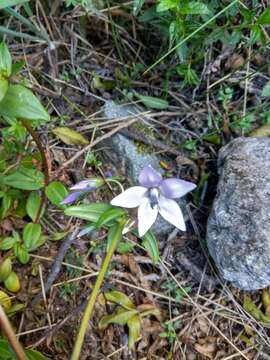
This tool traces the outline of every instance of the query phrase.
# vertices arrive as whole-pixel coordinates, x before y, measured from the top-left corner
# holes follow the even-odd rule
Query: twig
[[[54,281],[58,275],[60,271],[63,260],[69,248],[73,242],[76,238],[80,228],[76,228],[64,242],[63,241],[60,248],[52,266],[50,273],[46,282],[44,285],[44,289],[45,295],[51,287]],[[32,302],[32,305],[36,304],[42,297],[42,292],[41,292],[36,295]]]
[[[43,146],[37,134],[34,129],[30,126],[26,120],[22,119],[21,118],[21,122],[28,132],[32,137],[35,142],[40,153],[41,154],[42,164],[44,172],[44,182],[45,188],[49,183],[50,179],[49,172],[49,168]],[[41,213],[46,201],[46,197],[45,192],[43,189],[41,201],[34,223],[38,223],[40,218]]]
[[[7,337],[10,344],[18,359],[21,360],[27,360],[27,358],[22,347],[18,341],[13,330],[11,325],[1,305],[0,306],[0,326],[3,332]]]

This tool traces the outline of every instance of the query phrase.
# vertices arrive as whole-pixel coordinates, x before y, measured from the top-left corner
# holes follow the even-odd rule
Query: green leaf
[[[23,234],[23,238],[24,244],[26,249],[30,251],[36,248],[37,245],[41,236],[41,225],[39,224],[29,223],[24,227]]]
[[[206,4],[200,2],[196,2],[192,1],[186,5],[182,7],[179,9],[179,13],[185,15],[203,15],[210,14],[210,10],[208,8]]]
[[[155,236],[151,230],[149,230],[142,238],[142,244],[146,250],[148,254],[152,260],[154,264],[158,263],[159,259],[159,250],[157,241]]]
[[[26,64],[24,60],[19,60],[19,61],[14,63],[13,65],[12,63],[12,75],[15,75],[21,71],[19,70],[22,70],[25,65]]]
[[[118,230],[118,224],[114,224],[116,225],[111,226],[108,231],[107,240],[107,251],[109,250],[113,241],[115,235]]]
[[[8,250],[12,248],[16,242],[16,239],[13,237],[7,237],[2,240],[1,239],[0,246],[0,250]]]
[[[66,206],[60,204],[63,199],[68,195],[68,191],[64,185],[61,182],[57,181],[52,181],[45,189],[45,193],[47,197],[52,204],[57,206],[63,209],[67,207]]]
[[[268,81],[264,87],[263,87],[261,95],[263,97],[270,97],[270,81]]]
[[[138,15],[141,9],[145,2],[145,0],[134,0],[133,3],[133,15],[136,16]]]
[[[104,295],[107,301],[109,301],[119,305],[123,307],[128,310],[132,310],[136,308],[132,301],[130,300],[128,296],[127,297],[124,293],[117,291],[108,291],[110,292],[105,292]]]
[[[93,203],[91,204],[86,204],[75,206],[68,207],[65,211],[64,210],[65,215],[74,217],[86,220],[93,222],[97,222],[101,214],[105,211],[112,208],[113,207],[105,203]]]
[[[129,319],[127,323],[129,330],[128,344],[128,348],[131,349],[134,347],[135,342],[139,339],[140,335],[141,328],[140,317],[137,315],[135,315]]]
[[[27,264],[29,262],[30,258],[29,254],[26,248],[22,245],[22,246],[20,245],[17,250],[17,254],[16,256],[21,263],[23,264]]]
[[[11,75],[12,65],[12,60],[11,55],[6,44],[2,42],[1,44],[0,42],[0,78],[6,78],[10,76]],[[0,4],[0,8],[1,10],[1,6]]]
[[[161,12],[169,10],[176,9],[179,5],[179,0],[160,0],[158,5],[157,6],[156,10],[157,12]]]
[[[167,109],[169,105],[167,101],[159,98],[149,96],[145,96],[138,94],[136,94],[137,98],[148,108],[161,110],[166,109]]]
[[[71,145],[85,145],[89,144],[89,143],[88,139],[76,131],[73,130],[67,127],[57,127],[52,130],[52,132],[66,144]]]
[[[101,329],[105,329],[109,324],[114,323],[120,325],[126,325],[129,319],[133,317],[136,313],[137,315],[137,310],[128,310],[120,308],[115,312],[113,314],[102,317],[102,318],[99,323],[99,328]]]
[[[270,6],[268,6],[259,17],[257,21],[258,24],[263,25],[270,25]]]
[[[31,192],[27,200],[26,206],[26,210],[27,214],[32,220],[33,221],[35,221],[39,211],[42,199],[41,198],[40,193],[32,191],[34,192]],[[43,206],[41,213],[41,217],[44,212],[45,208],[45,206]]]
[[[1,360],[11,360],[13,353],[9,345],[8,341],[4,339],[0,339],[0,348]]]
[[[96,224],[96,225],[98,228],[104,225],[116,220],[124,215],[125,215],[126,211],[121,208],[113,208],[107,210],[101,214]]]
[[[50,360],[49,358],[45,356],[41,353],[39,351],[33,350],[27,350],[25,351],[27,356],[28,360]]]
[[[270,124],[265,124],[267,125],[264,125],[258,128],[253,131],[252,132],[249,136],[252,137],[270,137]]]
[[[12,205],[12,197],[9,193],[5,193],[2,198],[2,200],[0,210],[0,218],[3,219],[7,216],[10,209]]]
[[[21,85],[15,85],[11,84],[8,88],[6,95],[1,103],[0,111],[0,115],[12,118],[22,118],[28,120],[34,120],[47,121],[50,119],[49,115],[36,96],[28,89]]]
[[[9,175],[3,176],[3,180],[5,185],[19,189],[26,190],[37,190],[43,187],[44,187],[44,177],[43,173],[37,170],[20,166],[20,167]]]
[[[29,1],[30,0],[2,0],[0,4],[0,9],[3,9],[7,7],[18,5]]]
[[[6,94],[8,89],[8,80],[4,79],[0,79],[0,102],[2,101]]]

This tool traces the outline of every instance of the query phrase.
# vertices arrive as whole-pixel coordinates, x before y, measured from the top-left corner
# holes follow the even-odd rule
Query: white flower
[[[149,165],[144,167],[139,176],[139,182],[141,186],[135,186],[128,189],[110,201],[112,205],[127,208],[133,208],[138,207],[138,228],[139,236],[142,237],[151,227],[157,219],[158,213],[166,220],[182,231],[186,230],[185,223],[182,212],[177,202],[173,199],[182,197],[187,193],[195,189],[196,185],[187,181],[174,178],[165,179]]]

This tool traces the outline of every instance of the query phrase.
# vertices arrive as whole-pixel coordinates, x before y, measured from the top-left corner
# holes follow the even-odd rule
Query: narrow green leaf
[[[26,207],[26,209],[27,215],[33,220],[31,221],[35,221],[39,211],[42,199],[41,198],[40,194],[37,192],[32,191],[29,196],[27,200]],[[41,215],[44,213],[45,207],[45,206],[42,208]]]
[[[7,78],[11,75],[12,65],[12,60],[11,55],[6,44],[2,42],[1,44],[0,42],[0,77],[3,78]],[[1,10],[1,6],[0,4],[0,8]]]
[[[65,208],[66,206],[60,204],[63,199],[68,195],[68,191],[64,185],[61,182],[57,181],[52,181],[45,189],[45,193],[47,197],[52,204],[57,206],[61,208]]]
[[[131,349],[134,347],[135,342],[139,339],[140,335],[141,328],[140,317],[137,315],[135,315],[129,319],[127,323],[129,330],[128,344],[128,348]]]
[[[10,209],[12,205],[12,197],[8,192],[4,194],[2,198],[0,210],[0,218],[3,219],[7,216]]]
[[[26,190],[37,190],[43,187],[44,185],[44,177],[43,173],[37,170],[29,168],[22,166],[20,166],[20,167],[9,175],[3,176],[3,180],[5,185],[19,189]]]
[[[132,310],[136,308],[132,301],[130,300],[128,296],[127,297],[124,293],[117,291],[108,291],[110,292],[105,292],[104,295],[106,299],[107,300],[114,303],[119,305],[123,307],[128,310]]]
[[[49,115],[40,102],[36,96],[28,89],[21,85],[15,85],[11,84],[8,88],[6,95],[1,103],[0,111],[0,115],[8,117],[13,118],[32,120],[47,121],[50,119]]]
[[[4,8],[17,5],[28,2],[30,0],[2,0],[0,4],[0,9],[4,9]]]
[[[28,360],[50,360],[49,358],[45,356],[41,353],[39,351],[33,350],[27,350],[25,351],[27,356]]]
[[[8,80],[4,79],[0,79],[0,102],[2,101],[6,94],[8,89]]]
[[[141,9],[145,2],[145,0],[134,0],[133,3],[133,15],[136,16],[138,15]]]
[[[101,214],[105,211],[113,207],[105,203],[93,203],[91,204],[86,204],[75,206],[68,207],[65,211],[64,210],[65,215],[74,217],[86,220],[93,222],[97,222]]]
[[[76,131],[67,127],[57,127],[52,130],[52,131],[61,141],[68,145],[85,145],[89,144],[89,143],[88,139]]]
[[[136,95],[141,102],[148,108],[161,110],[166,109],[167,109],[169,105],[167,101],[159,98],[149,96],[139,95],[141,94],[136,94]]]
[[[23,238],[24,244],[26,249],[30,251],[36,248],[37,245],[41,236],[41,225],[39,224],[29,223],[24,227],[23,234]]]
[[[155,236],[151,230],[150,229],[142,238],[142,244],[146,250],[148,254],[152,260],[155,265],[159,260],[159,250],[157,241]]]
[[[99,327],[100,329],[104,329],[110,324],[114,323],[120,325],[126,325],[129,319],[133,317],[136,313],[137,315],[137,310],[128,310],[120,308],[115,312],[113,314],[102,317],[102,318],[99,323]]]
[[[113,208],[107,210],[101,214],[96,224],[97,227],[100,227],[113,221],[116,220],[124,215],[125,215],[125,210],[121,208]]]
[[[263,25],[265,26],[270,25],[270,6],[268,6],[259,17],[257,21],[258,24]]]

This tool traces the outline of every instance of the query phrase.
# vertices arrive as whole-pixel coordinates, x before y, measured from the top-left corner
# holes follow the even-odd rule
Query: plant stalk
[[[84,312],[83,317],[76,340],[72,355],[71,360],[79,360],[80,353],[82,348],[85,335],[94,307],[95,303],[105,276],[109,266],[111,259],[122,236],[122,233],[124,226],[123,224],[119,224],[113,240],[109,249],[102,264],[100,271],[97,278],[93,289],[87,304]]]
[[[0,304],[0,327],[7,338],[9,342],[9,343],[16,355],[19,360],[27,360],[27,358],[24,351],[22,347],[18,341],[10,323],[4,311],[2,306]]]

